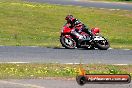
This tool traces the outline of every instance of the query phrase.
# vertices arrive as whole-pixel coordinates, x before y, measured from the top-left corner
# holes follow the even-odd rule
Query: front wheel
[[[96,48],[100,49],[101,50],[107,50],[110,46],[110,44],[108,40],[104,38],[104,40],[100,40],[96,42]]]
[[[71,36],[68,37],[64,36],[60,36],[60,41],[63,47],[67,48],[68,49],[75,49],[76,45],[76,44],[75,40],[70,37]]]

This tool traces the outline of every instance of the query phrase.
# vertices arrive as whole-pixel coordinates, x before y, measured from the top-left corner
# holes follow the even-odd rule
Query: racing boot
[[[83,40],[84,42],[84,38],[81,34],[81,36],[79,36],[78,42],[79,46]]]

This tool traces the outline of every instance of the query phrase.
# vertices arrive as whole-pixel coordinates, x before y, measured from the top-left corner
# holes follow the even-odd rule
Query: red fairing
[[[71,29],[69,27],[65,26],[63,28],[63,33],[70,33],[71,31]]]
[[[92,28],[91,30],[94,35],[95,35],[100,32],[100,29],[98,28]]]

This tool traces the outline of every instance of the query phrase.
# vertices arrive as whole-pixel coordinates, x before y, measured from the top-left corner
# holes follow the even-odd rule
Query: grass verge
[[[55,77],[71,78],[75,78],[79,71],[78,70],[80,66],[81,65],[71,64],[73,65],[59,64],[10,64],[2,63],[4,64],[0,64],[0,79],[21,79],[38,78]],[[119,66],[113,65],[97,64],[83,64],[82,66],[86,71],[87,74],[130,74],[132,77],[132,65],[125,65]]]
[[[60,30],[65,21],[64,19],[67,14],[72,14],[79,19],[85,23],[83,24],[88,24],[89,28],[96,27],[102,28],[101,29],[101,33],[106,37],[109,39],[112,48],[128,48],[132,49],[132,29],[131,31],[132,25],[132,11],[116,10],[100,9],[94,8],[90,8],[75,6],[68,6],[54,5],[46,4],[34,3],[24,2],[17,0],[0,0],[0,45],[15,46],[39,46],[56,47],[60,47],[61,45],[59,41]]]

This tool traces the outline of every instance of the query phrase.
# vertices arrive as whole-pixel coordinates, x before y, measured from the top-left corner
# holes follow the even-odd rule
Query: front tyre
[[[64,36],[60,36],[60,41],[63,47],[67,48],[68,49],[75,49],[76,45],[76,44],[75,40],[70,37],[71,36],[68,37]]]
[[[104,40],[100,40],[96,42],[96,48],[100,49],[101,50],[107,50],[110,46],[110,44],[108,40],[104,38]]]

